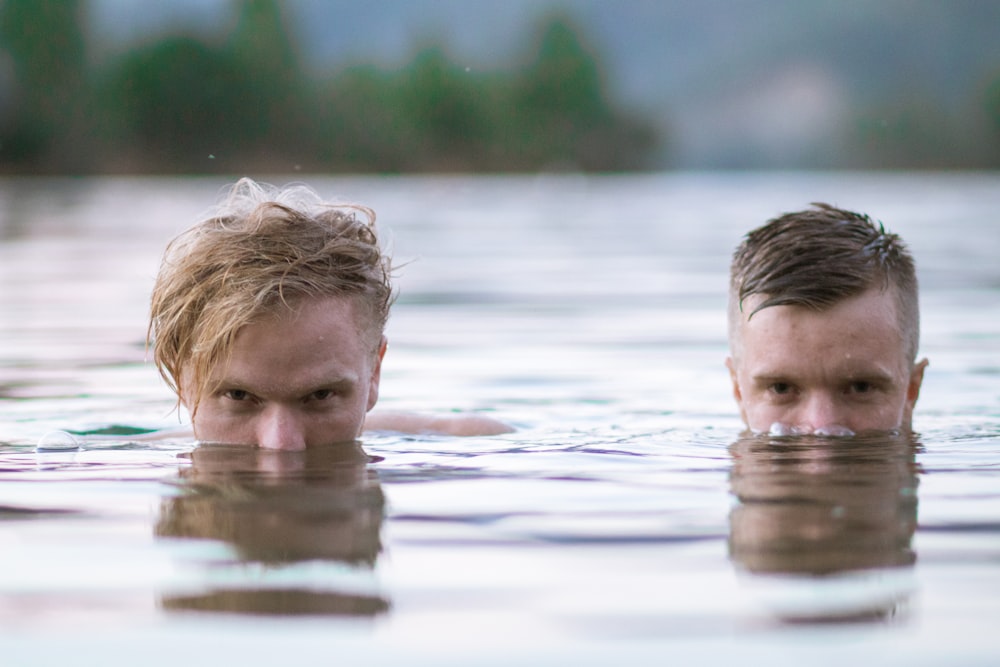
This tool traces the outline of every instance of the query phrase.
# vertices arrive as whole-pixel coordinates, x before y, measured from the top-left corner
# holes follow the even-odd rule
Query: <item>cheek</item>
[[[774,423],[783,421],[786,411],[778,407],[759,401],[751,400],[744,402],[744,408],[749,429],[761,431],[769,430]]]
[[[905,408],[903,397],[899,397],[899,399],[888,402],[877,410],[873,410],[868,423],[864,424],[864,428],[868,430],[888,431],[900,428],[902,424]]]
[[[747,425],[753,431],[768,431],[775,422],[785,422],[794,420],[794,404],[776,405],[765,392],[751,390],[743,393],[742,408],[746,417]]]
[[[367,391],[364,397],[359,397],[347,404],[342,404],[334,409],[317,414],[309,415],[308,422],[311,433],[320,439],[335,436],[337,440],[353,439],[360,434],[367,409]]]
[[[227,441],[235,436],[234,426],[239,426],[229,423],[233,420],[224,420],[213,407],[203,402],[192,419],[192,425],[196,439],[204,441]]]
[[[767,430],[776,421],[780,421],[787,411],[780,406],[774,405],[764,397],[751,392],[742,392],[740,404],[749,428],[753,430]]]
[[[215,398],[211,397],[202,401],[192,419],[192,425],[196,438],[202,441],[225,442],[243,442],[251,439],[256,429],[260,415],[251,411],[240,413],[225,408],[231,407]]]

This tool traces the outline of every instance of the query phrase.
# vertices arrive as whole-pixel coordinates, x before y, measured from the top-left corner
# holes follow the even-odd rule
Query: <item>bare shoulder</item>
[[[372,411],[367,417],[365,423],[365,431],[389,431],[412,434],[428,434],[462,436],[483,436],[496,435],[513,432],[514,428],[503,422],[480,414],[460,414],[444,416],[430,415],[398,411]]]

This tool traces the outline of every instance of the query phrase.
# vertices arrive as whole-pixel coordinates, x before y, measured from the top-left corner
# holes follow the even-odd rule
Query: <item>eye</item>
[[[251,395],[248,391],[240,389],[231,389],[224,392],[223,395],[228,399],[239,402],[250,400]]]
[[[332,398],[336,395],[335,391],[331,389],[321,389],[313,392],[307,396],[307,400],[312,401],[323,401]]]
[[[851,382],[848,388],[848,393],[859,394],[865,394],[875,390],[875,386],[870,381],[857,381]]]
[[[782,382],[776,382],[771,384],[769,388],[772,393],[779,395],[786,395],[792,392],[792,386],[790,383]]]

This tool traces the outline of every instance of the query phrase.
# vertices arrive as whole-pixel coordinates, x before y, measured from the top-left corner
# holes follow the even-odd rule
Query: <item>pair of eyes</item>
[[[874,382],[863,380],[849,382],[845,387],[844,392],[848,394],[866,394],[875,391],[878,387]],[[791,383],[785,382],[774,382],[768,386],[768,390],[777,395],[790,395],[796,390],[796,386]]]
[[[225,398],[237,402],[251,401],[257,397],[250,392],[242,389],[231,389],[223,392],[222,394]],[[303,400],[309,402],[328,400],[337,396],[338,392],[332,389],[318,389],[306,395]]]

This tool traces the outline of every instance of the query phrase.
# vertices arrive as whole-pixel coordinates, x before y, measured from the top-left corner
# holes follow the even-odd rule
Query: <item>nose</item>
[[[817,392],[810,396],[803,406],[796,423],[796,431],[805,434],[837,436],[847,436],[855,434],[846,421],[848,416],[834,396],[821,392]]]
[[[306,437],[304,425],[294,412],[283,406],[273,405],[258,417],[258,423],[256,427],[257,445],[263,449],[294,451],[303,451],[306,447]]]

